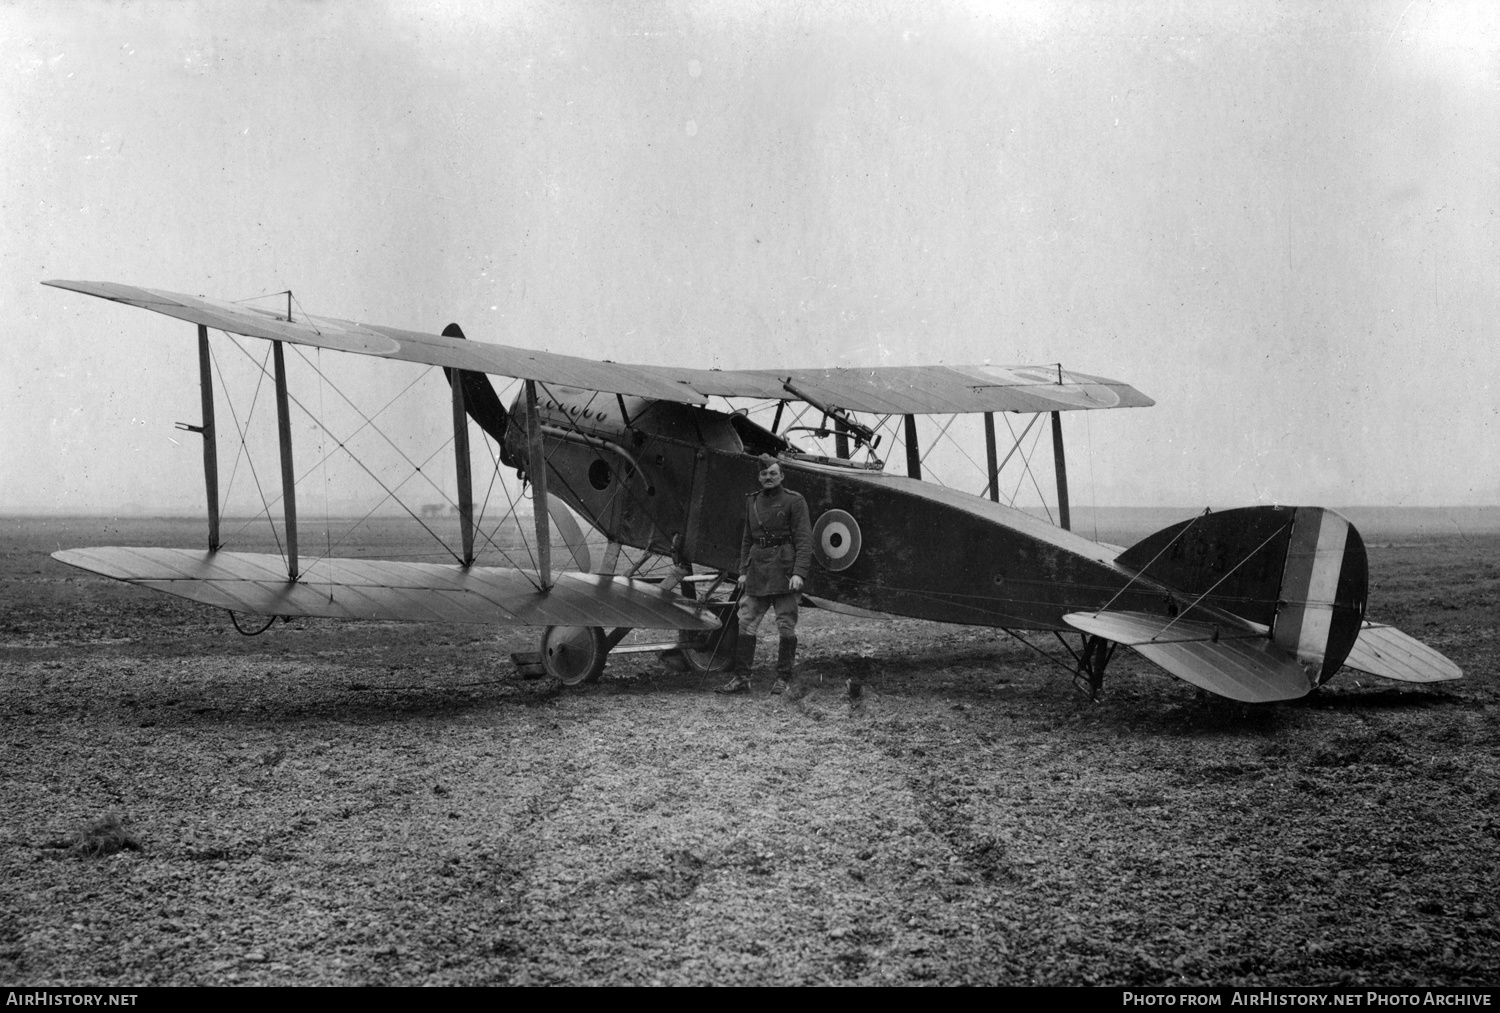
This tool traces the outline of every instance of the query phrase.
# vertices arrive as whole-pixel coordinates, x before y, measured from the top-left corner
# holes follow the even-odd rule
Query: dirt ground
[[[575,691],[512,676],[508,652],[534,649],[535,634],[474,627],[296,621],[247,639],[221,613],[73,570],[47,557],[57,546],[199,543],[199,523],[0,520],[0,981],[15,984],[1029,984],[1493,984],[1500,976],[1500,694],[1500,535],[1370,539],[1371,614],[1427,641],[1466,668],[1464,680],[1422,689],[1344,674],[1306,701],[1254,708],[1204,696],[1121,649],[1099,703],[1089,702],[1060,668],[997,631],[805,613],[802,642],[813,693],[797,704],[772,697],[719,698],[710,679],[671,671],[649,654],[615,657],[600,684]],[[141,847],[89,858],[66,846],[83,827],[112,814]],[[858,706],[841,696],[850,676],[865,681]]]

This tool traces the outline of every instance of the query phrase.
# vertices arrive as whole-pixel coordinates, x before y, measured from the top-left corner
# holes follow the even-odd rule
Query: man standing
[[[748,692],[756,645],[756,632],[767,611],[773,609],[780,637],[776,679],[771,692],[776,695],[786,689],[793,675],[797,642],[796,631],[800,593],[811,564],[813,544],[808,506],[802,494],[783,488],[783,475],[780,464],[770,455],[762,454],[759,475],[760,491],[747,495],[739,566],[741,595],[738,610],[738,627],[733,678],[718,691],[725,694]]]

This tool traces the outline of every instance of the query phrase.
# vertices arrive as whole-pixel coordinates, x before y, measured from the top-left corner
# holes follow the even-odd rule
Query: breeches
[[[783,594],[763,596],[742,595],[738,608],[739,633],[743,636],[754,637],[767,611],[774,608],[776,624],[781,637],[795,637],[798,616],[799,592],[789,592]]]

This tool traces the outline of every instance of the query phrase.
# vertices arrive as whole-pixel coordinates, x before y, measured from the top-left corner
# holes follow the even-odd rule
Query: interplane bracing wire
[[[237,413],[229,394],[217,356],[210,345],[210,356],[220,380],[220,386],[231,412],[231,417],[235,424],[240,443],[235,462],[220,505],[221,517],[225,512],[241,455],[245,458],[263,505],[263,510],[276,543],[278,553],[286,564],[287,559],[271,513],[271,505],[267,502],[246,441],[246,435],[258,401],[258,397],[266,372],[263,361],[259,364],[260,372],[244,426],[240,425]],[[230,534],[228,539],[221,539],[221,546],[242,533],[256,518],[252,518]],[[269,345],[265,356],[271,355]]]
[[[329,600],[334,601],[334,569],[332,561],[331,518],[327,456],[324,452],[323,431],[319,431],[319,454],[323,467],[325,510],[325,518],[324,522],[326,551],[323,558],[330,560],[329,570]],[[324,381],[321,369],[321,347],[316,350],[318,366],[316,370],[319,376],[319,386],[318,397],[320,418],[324,413],[323,389]]]
[[[463,562],[448,544],[443,539],[443,538],[425,524],[423,522],[415,513],[411,512],[411,507],[409,507],[401,499],[396,491],[396,489],[401,489],[401,486],[407,485],[408,482],[419,474],[425,478],[438,492],[441,495],[449,501],[450,506],[453,506],[453,501],[444,489],[432,480],[432,476],[423,469],[435,458],[446,450],[453,442],[453,437],[449,437],[438,449],[426,456],[420,464],[411,460],[411,459],[394,441],[379,426],[375,425],[374,417],[365,415],[358,405],[357,405],[340,389],[338,385],[327,379],[326,375],[323,377],[336,394],[340,396],[356,413],[366,421],[362,426],[349,436],[352,441],[353,437],[361,432],[366,428],[370,428],[391,446],[399,453],[400,453],[407,463],[413,467],[413,472],[396,484],[395,489],[389,488],[384,482],[381,482],[380,477],[375,476],[375,472],[366,467],[365,462],[361,461],[347,446],[348,440],[339,441],[338,435],[334,434],[333,433],[332,429],[327,428],[321,420],[316,417],[312,417],[312,413],[309,413],[308,409],[299,401],[297,401],[297,407],[302,408],[303,412],[307,414],[318,427],[334,438],[339,445],[339,448],[349,455],[351,460],[361,468],[367,474],[372,477],[375,481],[386,493],[386,497],[381,498],[376,505],[366,512],[364,516],[357,521],[343,534],[339,538],[338,542],[333,542],[330,546],[330,552],[332,552],[332,548],[343,544],[344,540],[356,531],[360,524],[362,524],[374,515],[375,511],[385,504],[387,500],[392,500],[408,513],[422,528],[430,534],[446,552],[461,563]],[[490,545],[505,560],[512,564],[516,563],[505,550],[504,547],[495,542],[495,540],[483,531],[478,531],[478,533],[482,539]],[[380,409],[383,411],[390,407],[390,405],[395,404],[396,400],[400,398],[407,390],[411,390],[411,387],[416,386],[417,380],[421,380],[427,373],[432,371],[431,366],[423,372],[422,377],[419,377],[410,384],[408,384],[403,391]],[[313,369],[322,375],[320,369],[303,356],[303,362],[308,362],[308,364]],[[537,587],[537,590],[540,590],[540,586],[535,581],[531,581],[532,587]],[[498,459],[496,459],[495,464],[497,469],[499,466]],[[516,570],[522,570],[522,567],[516,566]],[[498,524],[496,526],[495,531],[499,530]],[[296,401],[295,397],[292,401]],[[331,451],[329,455],[333,455]],[[529,580],[530,578],[525,578]]]
[[[791,420],[783,424],[781,431],[783,433],[800,424],[802,419],[812,408],[809,404],[803,403]]]
[[[958,414],[955,413],[950,415],[946,423],[943,424],[939,431],[930,443],[926,451],[919,454],[919,462],[925,464],[929,456],[939,443],[942,441],[949,429],[958,418]]]
[[[508,520],[514,519],[517,531],[528,557],[532,569],[539,569],[539,565],[530,545],[526,540],[523,527],[519,522],[516,512],[516,501],[512,498],[507,484],[502,482],[501,488],[507,498],[508,510],[496,523],[490,535],[498,534],[501,526]],[[488,435],[482,433],[484,445],[491,456],[494,468],[494,474],[498,475],[502,465],[497,452],[490,450],[490,441]],[[502,557],[509,562],[513,562],[507,553],[502,551]],[[484,536],[486,541],[493,545],[495,540],[489,536]]]
[[[996,494],[999,495],[998,480],[999,474],[1014,455],[1019,452],[1023,453],[1023,461],[1025,457],[1020,443],[1035,425],[1041,417],[1040,413],[1034,413],[1031,417],[1018,438],[1013,439],[1012,446],[1007,452],[1005,457],[996,467]],[[1007,500],[1008,505],[1014,506],[1014,495]],[[1014,431],[1007,418],[1007,425],[1014,438]],[[1019,491],[1019,483],[1016,492],[1016,495]],[[1036,443],[1033,439],[1033,448]]]
[[[959,418],[959,414],[953,414],[934,438],[925,453],[921,455],[921,462],[924,467],[924,478],[928,473],[931,467],[927,465],[927,459],[944,439],[955,421]],[[948,438],[948,443],[956,449],[976,470],[985,471],[968,453],[961,442],[954,438]],[[950,487],[933,470],[932,477],[934,481],[946,488]],[[983,491],[977,495],[984,495]],[[986,490],[989,482],[986,481]]]
[[[367,427],[373,425],[373,420],[378,417],[389,408],[424,377],[434,368],[429,366],[426,370],[399,392],[381,408],[372,415],[359,427],[345,439],[345,443],[350,441]],[[353,456],[346,448],[341,447],[334,450],[328,451],[320,460],[316,461],[294,480],[294,485],[299,485],[330,458],[341,449]],[[355,529],[372,515],[386,500],[392,497],[388,495],[380,501],[369,511],[352,525],[341,537],[337,542],[333,543],[334,547],[342,543]],[[253,456],[249,453],[248,448],[245,448],[245,456],[254,473],[253,462]],[[221,384],[224,388],[226,401],[229,401],[228,386],[224,381],[221,372],[220,377]],[[271,502],[272,507],[281,500],[281,495],[277,495]],[[248,522],[235,533],[237,534],[245,528],[251,522]],[[226,492],[225,501],[227,505],[228,496]],[[233,414],[233,407],[231,402],[231,411]],[[264,379],[263,375],[257,379]]]
[[[901,425],[896,422],[903,417],[897,415],[884,415],[872,428],[878,433],[882,435],[888,448],[888,459],[897,459],[894,449],[898,444],[904,448],[904,436]]]
[[[489,502],[500,474],[501,464],[495,452],[489,450],[489,435],[481,428],[481,438],[491,458],[493,465],[490,477],[490,483],[480,504],[479,513],[474,522],[476,530],[482,527],[483,520],[488,511]],[[513,387],[518,381],[512,380],[504,385],[500,390],[496,392],[497,399],[503,403]],[[511,501],[507,490],[507,501]],[[501,483],[502,489],[505,489],[505,484]]]
[[[328,434],[333,437],[339,448],[344,450],[356,464],[360,466],[387,494],[387,499],[392,499],[410,515],[430,534],[436,539],[441,546],[457,559],[458,558],[440,537],[434,532],[413,513],[405,505],[395,493],[383,482],[350,451],[345,446],[343,442],[339,440],[337,436],[328,430]],[[339,393],[355,412],[359,414],[373,430],[384,438],[407,460],[408,464],[412,464],[417,473],[421,471],[420,466],[413,464],[400,448],[393,443],[378,427],[373,425],[373,421],[367,416],[355,405],[339,391],[337,387],[329,380],[329,386],[333,388],[337,394]],[[264,361],[257,363],[249,352],[235,340],[233,335],[229,335],[226,331],[226,336],[230,338],[232,344],[238,350],[259,370],[261,375],[260,379],[261,381],[270,374],[265,367]],[[320,419],[307,409],[296,396],[288,392],[289,399],[294,403],[318,426],[327,432],[327,427],[323,425]],[[295,345],[292,346],[297,353],[308,365],[316,370],[316,368],[301,352]],[[402,482],[398,484],[397,488],[409,481],[410,476]],[[433,456],[443,448],[439,448],[439,451],[435,451],[427,460],[431,461],[431,456]],[[294,486],[302,479],[294,479]],[[279,502],[281,498],[279,495],[274,502]],[[254,460],[249,457],[247,447],[247,460]],[[310,471],[305,473],[301,478],[305,478]],[[266,512],[269,520],[269,506]],[[259,389],[260,381],[258,381],[257,390]],[[340,544],[344,538],[341,536]],[[272,525],[274,533],[274,522]],[[361,429],[365,428],[362,425]],[[316,463],[313,468],[316,468]],[[366,517],[370,516],[367,513]]]
[[[1016,488],[1009,500],[1010,505],[1014,505],[1015,498],[1019,495],[1020,487],[1026,477],[1030,477],[1033,485],[1051,523],[1056,523],[1049,506],[1031,467],[1030,461],[1035,452],[1036,445],[1040,438],[1041,432],[1040,427],[1033,439],[1031,450],[1029,454],[1024,449],[1020,451],[1024,468],[1024,473],[1018,481]],[[1008,415],[1005,420],[1009,431],[1018,445],[1020,440],[1016,436]],[[1037,415],[1033,419],[1041,417]]]
[[[399,495],[384,482],[340,441],[337,435],[328,430],[326,425],[293,395],[289,394],[289,398],[320,428],[327,432],[360,468],[386,492],[387,498],[392,500],[414,520],[450,555],[462,566],[464,561],[452,548],[400,499]],[[412,468],[414,473],[398,484],[397,489],[416,475],[422,475],[451,506],[453,501],[447,492],[421,469],[451,443],[452,437],[419,464],[412,461],[409,455],[377,426],[371,424],[372,430],[383,438]],[[368,422],[372,421],[333,382],[328,381],[329,386],[358,414]],[[253,363],[253,358],[235,341],[235,345]],[[300,356],[310,367],[316,369],[305,356]],[[496,545],[497,551],[504,552]]]
[[[964,448],[963,444],[956,439],[950,439],[950,442],[969,463],[972,466],[977,470],[982,472],[986,469],[978,463]],[[984,496],[988,488],[988,479],[986,479],[985,487],[975,495]]]
[[[491,473],[488,486],[483,497],[480,502],[479,511],[473,522],[476,530],[482,529],[490,499],[493,494],[495,484],[500,474],[500,464],[494,453],[489,450],[489,436],[481,427],[480,431],[481,439],[494,464]],[[503,399],[503,392],[497,392],[497,398]],[[510,385],[507,383],[505,390],[508,391]]]
[[[348,439],[352,439],[354,435],[361,431],[368,425],[400,454],[406,459],[407,463],[413,467],[413,473],[396,486],[397,490],[417,474],[421,474],[448,502],[451,505],[456,505],[452,499],[448,497],[446,491],[434,481],[428,473],[423,470],[436,456],[452,444],[453,440],[451,436],[439,447],[430,454],[419,464],[412,462],[410,458],[378,426],[374,425],[372,417],[365,417],[362,411],[331,380],[327,380],[325,375],[324,379],[333,390],[358,414],[365,419],[365,424],[359,427]],[[343,540],[379,508],[387,499],[392,499],[410,515],[430,534],[436,539],[449,555],[453,555],[462,564],[461,558],[457,556],[442,538],[434,532],[413,513],[399,497],[394,490],[388,488],[354,455],[345,444],[349,441],[346,440],[339,443],[339,448],[349,455],[351,459],[375,479],[378,484],[386,491],[387,495],[358,522],[344,533],[336,544],[341,544]],[[487,541],[499,552],[501,556],[514,565],[514,560],[511,560],[508,553],[481,530],[479,533],[481,537]],[[329,435],[335,435],[323,425],[319,419],[313,417],[313,421],[322,429],[329,432]],[[309,362],[308,364],[323,377],[323,375],[318,367]],[[425,376],[427,372],[431,372],[432,366],[421,375]],[[409,384],[406,391],[417,382],[413,380],[413,384]],[[306,413],[306,408],[302,406],[299,401],[298,406],[303,408]],[[305,363],[308,361],[305,356],[302,356]],[[393,401],[388,403],[386,407],[395,402]],[[334,436],[334,440],[338,440],[337,436]],[[422,379],[419,375],[418,380]],[[475,530],[478,530],[477,525]]]
[[[1091,510],[1093,517],[1093,539],[1096,543],[1099,539],[1098,530],[1098,523],[1099,505],[1097,501],[1097,488],[1094,475],[1092,437],[1091,424],[1092,426],[1091,412],[1083,412],[1086,426],[1086,438],[1087,446],[1086,455],[1089,465]]]
[[[371,427],[379,416],[436,367],[429,366],[400,392],[346,437],[343,442],[347,445],[366,428]],[[335,448],[303,471],[301,475],[297,476],[294,483],[299,485],[330,458],[336,454],[340,448]]]
[[[333,436],[339,447],[358,465],[385,490],[386,496],[352,527],[348,529],[335,545],[339,544],[370,516],[387,500],[393,500],[414,519],[433,537],[446,552],[462,564],[462,559],[448,546],[446,542],[429,527],[400,499],[395,490],[388,487],[361,461],[348,448],[345,441],[340,442],[337,436],[327,429],[320,419],[313,417],[298,400],[298,407],[308,414],[312,421],[331,436]],[[397,484],[396,489],[398,489],[419,474],[427,480],[450,505],[456,505],[443,488],[436,483],[423,468],[453,443],[452,435],[440,446],[418,464],[412,461],[398,445],[373,422],[373,418],[365,416],[358,406],[342,392],[336,384],[324,377],[329,386],[358,414],[365,419],[365,423],[356,432],[362,431],[366,426],[370,427],[376,434],[381,436],[386,442],[402,456],[413,469],[413,473],[401,482]],[[501,556],[514,565],[515,561],[511,559],[507,551],[481,530],[478,530],[480,537],[489,543]],[[317,371],[316,367],[303,356],[303,361],[307,363]],[[422,374],[424,376],[431,371],[431,367]],[[533,585],[540,590],[540,586],[533,581]],[[408,391],[412,385],[408,385]],[[498,469],[498,459],[496,465]],[[498,533],[498,524],[496,529]]]

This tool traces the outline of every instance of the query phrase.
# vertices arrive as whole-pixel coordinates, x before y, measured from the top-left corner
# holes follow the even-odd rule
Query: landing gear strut
[[[1085,635],[1083,643],[1083,648],[1081,654],[1076,655],[1078,666],[1075,676],[1075,682],[1083,690],[1085,687],[1091,701],[1097,701],[1103,682],[1104,672],[1118,644],[1095,635]]]

